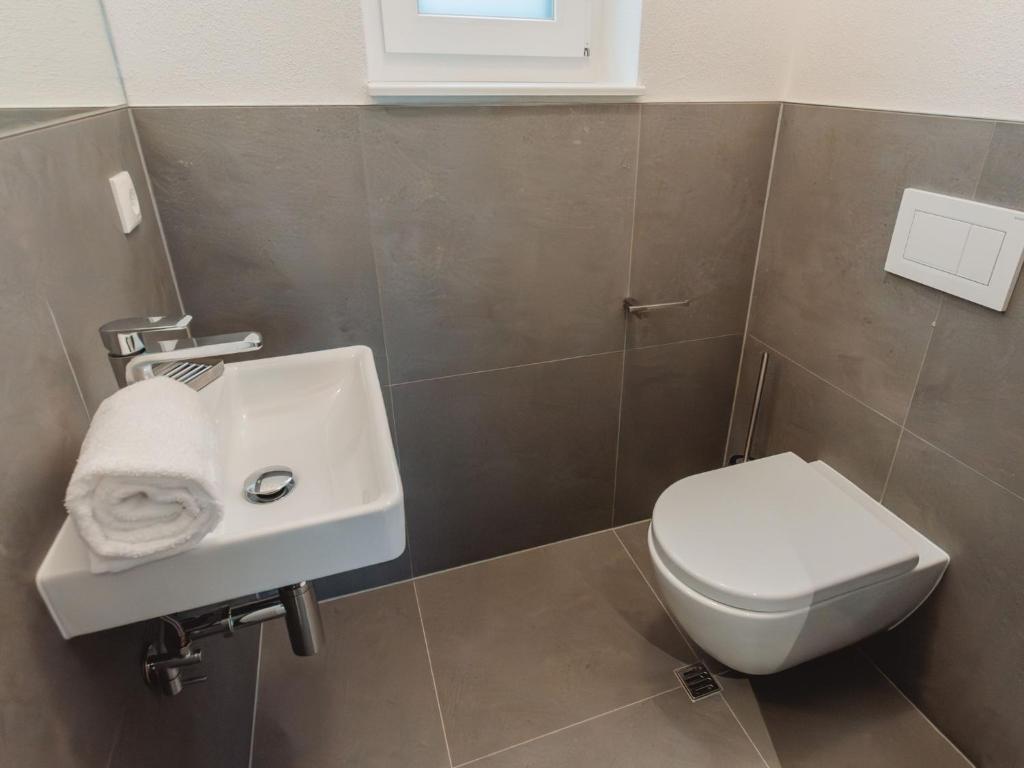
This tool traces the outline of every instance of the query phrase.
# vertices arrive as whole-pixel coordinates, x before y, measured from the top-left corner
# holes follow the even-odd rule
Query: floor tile
[[[729,703],[771,768],[969,768],[969,764],[924,717],[855,648],[823,657],[779,674],[760,677],[719,677]]]
[[[1020,727],[1024,695],[1024,591],[1018,587],[1024,564],[1024,500],[908,433],[903,436],[884,504],[951,555],[949,568],[933,594],[908,620],[895,629],[874,638],[867,648],[883,669],[978,766],[1024,766],[1024,733]]]
[[[742,341],[738,335],[631,350],[626,352],[616,485],[615,524],[651,517],[656,499],[669,485],[686,476],[721,466],[727,434]]]
[[[603,532],[423,578],[417,584],[435,674],[454,762],[461,763],[676,687],[673,670],[688,663],[689,653],[684,642],[612,532]]]
[[[632,318],[628,327],[631,347],[743,332],[779,111],[778,103],[708,104],[642,104],[641,131],[630,291],[643,304],[689,299],[688,306],[650,313],[642,319]]]
[[[375,253],[381,280],[383,311],[393,378],[400,382],[621,349],[625,329],[621,304],[626,287],[634,189],[639,104],[594,104],[515,107],[369,108],[360,112]]]
[[[200,667],[183,670],[184,678],[206,674],[208,681],[189,686],[179,696],[171,698],[144,689],[140,680],[130,701],[109,768],[181,768],[244,768],[248,766],[252,741],[253,715],[259,657],[260,629],[249,628],[230,638],[216,636],[195,641],[194,646],[203,650],[203,663]]]
[[[648,534],[651,520],[647,519],[616,528],[615,532],[648,583],[653,586],[656,582],[652,563],[650,557],[648,542]]]
[[[596,356],[400,385],[393,389],[413,572],[422,574],[598,530],[611,524],[616,440],[622,371],[621,352]]]
[[[763,768],[763,762],[720,696],[713,696],[698,703],[692,703],[681,689],[628,707],[473,763],[480,768],[662,768]]]
[[[768,350],[770,354],[761,409],[756,428],[752,453],[756,458],[791,451],[807,461],[823,460],[875,498],[880,496],[901,430],[896,424],[767,347],[754,337],[750,337],[745,351],[735,406],[729,454],[741,453],[746,438],[761,353]]]
[[[407,583],[375,590],[322,604],[321,610],[327,642],[323,651],[315,657],[301,658],[292,654],[284,624],[278,621],[264,627],[253,759],[253,768],[336,768],[340,766],[442,768],[449,765],[412,583]]]
[[[994,128],[992,122],[936,116],[787,104],[784,110],[758,266],[749,328],[754,335],[868,405],[901,422],[905,417],[941,297],[939,292],[883,271],[902,192],[909,186],[969,198],[979,181]]]

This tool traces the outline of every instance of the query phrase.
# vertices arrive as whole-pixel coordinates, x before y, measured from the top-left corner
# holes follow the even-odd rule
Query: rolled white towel
[[[219,497],[219,473],[214,426],[196,391],[167,377],[158,377],[127,386],[105,400],[95,412],[67,490],[65,503],[91,553],[91,570],[97,573],[122,570],[176,554],[194,546],[220,523],[224,512]]]

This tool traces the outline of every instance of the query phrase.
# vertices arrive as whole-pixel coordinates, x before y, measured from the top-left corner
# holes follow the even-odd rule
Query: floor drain
[[[698,663],[675,670],[675,674],[682,684],[691,700],[695,702],[720,691],[720,687],[714,677],[702,663]]]

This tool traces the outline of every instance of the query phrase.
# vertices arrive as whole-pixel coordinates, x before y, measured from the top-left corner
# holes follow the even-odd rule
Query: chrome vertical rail
[[[762,353],[756,386],[746,440],[741,460],[746,463],[751,457],[752,444],[754,437],[765,384],[766,372],[769,356],[768,352]]]

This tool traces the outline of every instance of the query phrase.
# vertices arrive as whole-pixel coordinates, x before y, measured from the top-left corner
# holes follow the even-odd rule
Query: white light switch
[[[1024,258],[1024,212],[913,189],[906,189],[902,200],[885,267],[890,272],[1000,311],[1007,307]]]
[[[127,234],[133,231],[141,221],[141,206],[130,174],[125,170],[108,179],[110,184],[123,233]]]

